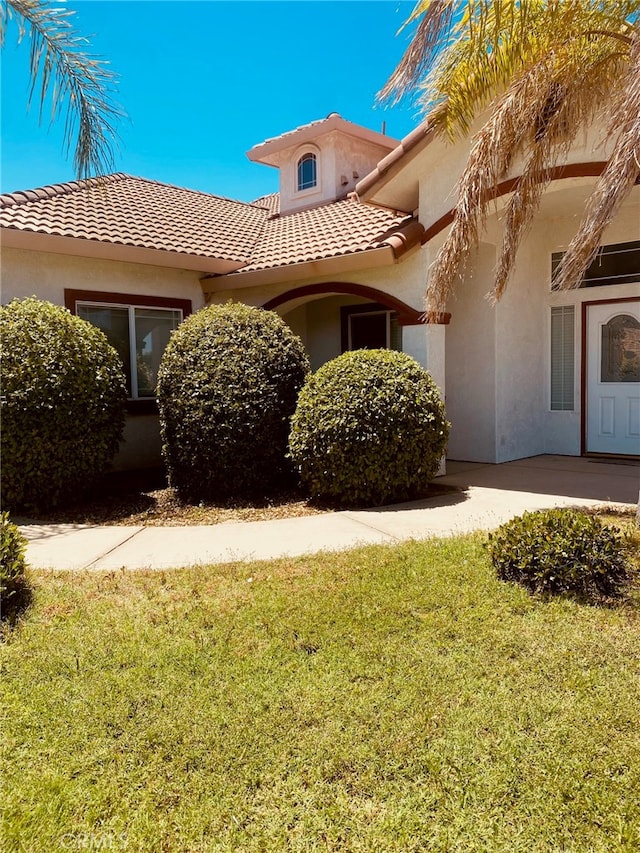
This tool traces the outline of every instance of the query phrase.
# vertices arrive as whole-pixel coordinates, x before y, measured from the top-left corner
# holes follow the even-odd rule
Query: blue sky
[[[77,30],[90,37],[93,52],[107,60],[120,77],[116,99],[128,115],[120,123],[116,170],[247,201],[277,189],[277,170],[247,161],[246,151],[259,142],[336,111],[349,120],[379,131],[385,121],[387,134],[400,139],[421,120],[416,106],[409,102],[393,108],[376,105],[376,92],[383,86],[407,46],[408,32],[395,35],[414,5],[403,0],[237,0],[230,2],[158,0],[70,0]],[[72,159],[64,157],[62,121],[50,127],[47,119],[39,126],[37,104],[26,110],[28,83],[28,40],[17,46],[17,27],[10,27],[2,54],[1,191],[8,192],[74,179]]]

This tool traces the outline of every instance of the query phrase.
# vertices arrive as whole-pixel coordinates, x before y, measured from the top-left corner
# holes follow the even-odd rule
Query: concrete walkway
[[[28,540],[27,559],[31,567],[76,570],[161,569],[203,564],[266,559],[348,548],[363,544],[389,543],[491,529],[523,511],[556,506],[589,506],[611,504],[636,507],[640,482],[640,464],[548,455],[497,465],[447,462],[447,474],[436,481],[460,490],[417,502],[359,511],[345,511],[305,517],[252,522],[229,522],[211,526],[147,527],[23,524],[19,527]]]

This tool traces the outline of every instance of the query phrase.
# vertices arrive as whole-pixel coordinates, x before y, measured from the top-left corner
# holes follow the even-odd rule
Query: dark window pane
[[[131,370],[129,324],[129,313],[127,308],[97,306],[78,304],[77,309],[77,315],[101,329],[105,334],[110,343],[118,353],[121,359],[126,377],[128,396],[131,396]]]
[[[297,185],[299,191],[310,188],[315,187],[317,182],[317,169],[316,158],[314,154],[307,154],[302,157],[298,163],[298,168]]]
[[[579,287],[590,287],[629,283],[634,283],[640,281],[640,241],[629,242],[602,246],[593,262],[588,268]],[[552,254],[552,282],[564,253],[558,252]]]
[[[398,322],[395,312],[391,314],[390,323],[390,335],[389,348],[396,351],[402,351],[402,327]]]
[[[368,314],[368,313],[350,315],[350,346],[351,350],[360,349],[388,348],[387,325],[387,313]]]
[[[171,333],[179,324],[181,320],[181,312],[177,310],[170,310],[135,308],[135,315],[137,380],[139,397],[155,397],[158,371],[162,354],[169,341]]]

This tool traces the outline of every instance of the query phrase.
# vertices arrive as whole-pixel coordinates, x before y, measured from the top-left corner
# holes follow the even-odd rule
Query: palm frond
[[[516,253],[538,210],[543,194],[550,182],[555,166],[564,159],[579,133],[599,114],[607,103],[612,88],[620,75],[621,56],[607,44],[588,47],[576,39],[565,44],[565,50],[555,55],[552,63],[545,61],[542,67],[533,67],[527,76],[529,93],[523,99],[523,109],[518,121],[521,127],[531,127],[527,148],[528,156],[507,206],[503,230],[503,242],[496,270],[493,289],[488,295],[493,304],[502,297],[515,264]]]
[[[457,184],[457,199],[451,230],[429,272],[426,300],[427,315],[443,312],[455,282],[461,278],[470,253],[486,223],[490,204],[515,161],[522,161],[523,167],[507,205],[502,245],[491,299],[500,299],[515,263],[517,249],[531,224],[556,166],[561,163],[578,135],[609,109],[608,138],[615,140],[611,159],[586,214],[576,241],[571,244],[558,273],[558,283],[575,282],[597,249],[602,233],[637,178],[640,103],[638,93],[640,73],[635,56],[640,14],[640,0],[463,0],[453,3],[424,0],[417,4],[410,20],[419,22],[414,40],[381,95],[399,97],[411,91],[418,95],[434,129],[452,139],[468,132],[479,115],[486,110],[487,120],[471,142],[468,162]]]
[[[400,31],[418,19],[416,31],[400,62],[378,96],[379,100],[396,102],[418,85],[437,55],[441,52],[443,44],[450,40],[456,6],[461,4],[455,0],[420,0]]]
[[[554,278],[554,286],[559,289],[578,287],[588,267],[594,259],[602,242],[604,230],[614,218],[622,203],[640,177],[640,29],[630,31],[630,52],[628,65],[611,102],[608,125],[609,135],[615,139],[613,149],[606,166],[587,204],[583,218],[577,231],[561,261]]]
[[[73,159],[75,171],[80,178],[113,170],[114,148],[117,136],[115,120],[125,115],[111,97],[117,77],[104,62],[84,50],[88,40],[76,32],[71,21],[74,12],[68,9],[51,7],[45,0],[3,0],[0,21],[0,44],[4,42],[8,21],[13,17],[17,18],[19,43],[28,34],[30,41],[30,85],[28,104],[37,96],[41,121],[46,102],[50,99],[52,121],[64,113],[64,143],[67,153],[75,143]]]

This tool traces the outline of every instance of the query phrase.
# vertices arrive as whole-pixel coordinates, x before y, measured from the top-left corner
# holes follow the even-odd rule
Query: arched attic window
[[[303,191],[317,186],[317,162],[316,155],[311,152],[307,152],[300,157],[297,164],[297,191]]]

